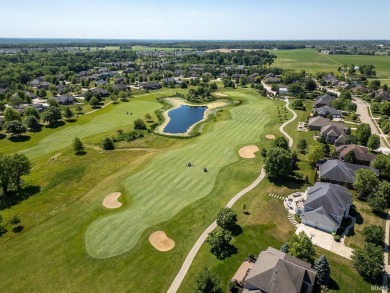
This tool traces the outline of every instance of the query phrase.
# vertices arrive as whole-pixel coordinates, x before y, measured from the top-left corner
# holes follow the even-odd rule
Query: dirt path
[[[211,233],[217,226],[216,221],[214,221],[200,236],[195,243],[188,254],[183,264],[167,292],[170,293],[176,293],[185,277],[193,261],[199,250],[205,241],[209,233]],[[227,203],[226,207],[231,208],[239,199],[252,190],[264,179],[266,174],[262,167],[260,174],[256,180],[250,185],[238,193]],[[285,100],[287,109],[294,114],[294,117],[285,123],[280,127],[280,131],[288,138],[290,148],[293,144],[293,139],[282,129],[287,125],[296,119],[297,116],[296,113],[289,108],[289,103],[288,99]]]

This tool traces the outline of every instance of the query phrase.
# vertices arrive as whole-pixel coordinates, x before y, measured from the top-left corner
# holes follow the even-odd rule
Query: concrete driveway
[[[303,224],[299,224],[297,227],[296,234],[298,234],[302,231],[305,232],[308,237],[312,240],[313,244],[317,246],[332,252],[341,256],[348,259],[351,259],[353,249],[346,246],[342,241],[336,242],[331,234],[321,231],[311,227],[309,227]]]

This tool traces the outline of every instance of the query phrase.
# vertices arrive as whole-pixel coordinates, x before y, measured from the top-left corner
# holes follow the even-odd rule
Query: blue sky
[[[0,0],[0,37],[71,38],[134,39],[240,39],[244,40],[307,39],[390,39],[390,0],[330,0],[326,1],[310,0],[223,0],[198,0],[192,1],[158,0],[94,0],[70,0],[64,1],[50,0]]]

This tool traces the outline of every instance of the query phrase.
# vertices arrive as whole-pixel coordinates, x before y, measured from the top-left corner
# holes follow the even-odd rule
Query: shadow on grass
[[[279,187],[286,187],[290,189],[300,189],[304,186],[305,182],[300,178],[289,176],[290,177],[280,178],[269,178],[269,181],[273,183],[275,185]]]
[[[57,122],[49,124],[50,125],[46,125],[46,128],[54,129],[62,126],[65,125],[65,121],[57,121]]]
[[[328,288],[331,290],[339,290],[340,288],[336,281],[332,278],[331,277],[329,281]]]
[[[13,142],[25,142],[30,140],[31,138],[31,137],[27,135],[24,135],[20,136],[13,136],[9,137],[9,140]]]
[[[31,196],[38,194],[41,190],[42,189],[38,186],[26,186],[18,192],[16,191],[9,191],[9,195],[5,196],[4,195],[0,197],[0,210],[1,210],[12,207],[12,206],[16,205],[24,200],[29,198]]]
[[[75,118],[71,118],[73,119],[67,119],[66,122],[71,123],[73,123],[77,121],[77,119]]]
[[[374,214],[384,220],[387,220],[388,214],[385,212],[383,212],[375,211]]]
[[[0,140],[7,138],[6,137],[6,135],[2,133],[0,135]]]
[[[82,151],[82,152],[75,153],[76,156],[83,156],[87,154],[87,152],[86,151]]]
[[[28,129],[30,130],[28,131],[34,133],[41,132],[42,128],[42,126],[39,127],[35,128]]]
[[[243,230],[241,226],[237,224],[235,226],[228,230],[232,233],[232,236],[236,237],[242,234],[243,232]]]

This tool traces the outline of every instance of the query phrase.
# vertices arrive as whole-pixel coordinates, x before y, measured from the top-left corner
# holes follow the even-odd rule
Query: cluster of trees
[[[210,252],[217,257],[217,259],[221,260],[225,259],[234,253],[236,249],[230,242],[235,235],[236,237],[239,232],[240,228],[237,222],[237,214],[230,208],[225,207],[220,210],[217,215],[217,224],[221,229],[216,230],[210,233],[205,241],[210,245]]]
[[[58,121],[62,119],[62,114],[58,107],[59,106],[50,106],[44,111],[40,114],[36,109],[31,107],[27,107],[24,111],[24,118],[22,121],[22,116],[14,109],[10,107],[6,108],[4,112],[4,116],[5,120],[4,127],[5,131],[13,136],[19,136],[24,133],[28,130],[33,131],[38,131],[41,127],[40,120],[45,123],[49,126],[55,125]],[[73,113],[69,108],[65,108],[64,116],[68,119],[73,117]]]
[[[384,268],[384,264],[383,243],[385,235],[385,231],[381,226],[375,225],[371,225],[363,229],[363,233],[365,240],[365,244],[363,249],[358,249],[353,251],[352,258],[354,262],[354,267],[365,280],[371,283],[377,284],[381,284],[383,276]]]
[[[130,50],[122,51],[96,50],[98,51],[87,51],[75,53],[69,52],[36,52],[29,54],[22,53],[9,55],[5,54],[0,54],[0,83],[11,89],[18,90],[20,85],[25,85],[29,81],[38,76],[52,76],[67,72],[76,73],[90,69],[90,68],[99,67],[102,61],[107,62],[116,62],[135,61],[137,57],[135,52]]]
[[[281,247],[281,251],[282,251],[312,264],[314,269],[317,273],[318,282],[323,286],[327,286],[330,280],[330,267],[327,259],[325,255],[321,255],[318,259],[315,260],[315,252],[313,244],[308,236],[304,232],[300,232],[299,235],[295,234]]]
[[[20,191],[22,184],[22,179],[21,181],[22,176],[30,174],[31,170],[31,163],[27,157],[23,154],[16,153],[11,155],[4,155],[0,153],[0,182],[2,189],[4,197],[5,196],[9,195],[9,191],[12,186],[16,187],[17,191]]]
[[[347,91],[345,90],[341,92],[340,96],[332,101],[331,101],[330,105],[335,108],[339,110],[343,110],[352,112],[356,112],[357,109],[357,105],[356,104],[352,102],[352,97],[350,91]]]
[[[372,134],[370,125],[366,123],[363,123],[358,125],[355,135],[349,133],[346,138],[346,144],[359,144],[365,146],[366,146],[372,150],[379,148],[380,144],[380,138],[377,134]]]
[[[188,94],[186,98],[189,101],[197,103],[207,101],[215,100],[215,97],[212,96],[212,92],[218,89],[216,83],[212,83],[210,84],[206,83],[202,83],[196,88],[198,89],[190,89]]]
[[[277,137],[272,143],[271,149],[267,152],[266,157],[264,164],[264,168],[267,174],[270,179],[285,178],[291,175],[293,168],[296,163],[297,157],[295,153],[291,153],[287,140],[283,137]]]
[[[239,50],[237,51],[233,51],[229,53],[215,52],[207,52],[203,54],[194,54],[184,55],[182,58],[184,62],[192,64],[202,63],[218,65],[231,65],[260,66],[264,65],[271,64],[276,57],[275,55],[271,54],[267,51],[263,51],[259,50],[255,51],[247,51]]]

